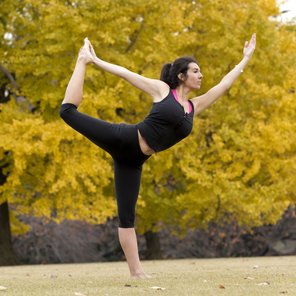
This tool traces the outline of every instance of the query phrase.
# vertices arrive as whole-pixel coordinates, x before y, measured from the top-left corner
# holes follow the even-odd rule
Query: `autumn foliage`
[[[281,26],[270,18],[278,13],[274,0],[180,1],[139,0],[69,1],[48,0],[24,1],[2,0],[0,4],[0,64],[13,76],[13,80],[2,72],[0,78],[1,85],[10,92],[0,105],[0,165],[7,179],[0,189],[0,202],[10,201],[12,218],[23,213],[46,217],[59,221],[66,219],[81,219],[95,223],[102,223],[108,218],[116,215],[111,157],[64,124],[57,114],[79,50],[86,35],[93,44],[98,56],[107,61],[115,63],[148,77],[157,78],[163,64],[183,55],[195,55],[204,76],[204,83],[199,95],[218,83],[241,59],[243,46],[253,32],[257,32],[257,47],[251,61],[229,91],[215,104],[195,119],[193,134],[171,149],[153,156],[144,166],[141,191],[137,208],[137,226],[139,231],[156,230],[166,224],[182,231],[192,228],[207,226],[210,221],[218,221],[227,215],[242,224],[250,226],[276,222],[286,208],[296,200],[296,132],[295,67],[296,55],[295,28]],[[143,119],[151,107],[151,98],[116,77],[89,65],[85,85],[84,101],[80,108],[82,112],[113,122],[137,123]],[[14,232],[25,230],[13,219]]]

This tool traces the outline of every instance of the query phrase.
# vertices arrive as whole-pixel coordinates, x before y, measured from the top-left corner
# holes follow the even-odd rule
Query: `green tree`
[[[27,214],[43,216],[60,221],[64,219],[80,219],[102,224],[107,218],[117,214],[113,191],[111,162],[109,156],[64,124],[58,117],[59,106],[84,37],[88,36],[95,48],[98,56],[149,77],[158,77],[162,64],[185,54],[196,56],[204,76],[203,93],[218,82],[241,59],[243,43],[256,31],[258,40],[257,49],[251,62],[227,94],[195,120],[193,134],[170,150],[154,156],[145,164],[141,193],[138,204],[138,230],[143,233],[151,230],[157,231],[164,225],[171,225],[182,231],[192,228],[206,226],[209,221],[219,221],[228,213],[242,224],[250,226],[275,222],[288,205],[295,202],[295,86],[295,30],[281,26],[268,18],[278,13],[274,0],[226,1],[179,1],[161,2],[157,0],[73,1],[17,1],[3,0],[0,4],[0,36],[6,36],[0,40],[0,64],[7,72],[2,71],[1,83],[10,93],[9,100],[2,100],[0,107],[1,126],[0,165],[5,180],[0,187],[0,204],[10,203],[13,231],[17,233],[24,230],[17,222],[17,214]],[[87,73],[84,102],[81,106],[81,111],[112,122],[138,123],[147,114],[151,105],[150,98],[116,77],[89,67]]]

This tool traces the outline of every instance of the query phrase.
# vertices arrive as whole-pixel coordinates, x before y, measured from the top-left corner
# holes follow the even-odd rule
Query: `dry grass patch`
[[[282,257],[238,258],[168,260],[160,261],[143,261],[144,269],[154,277],[149,280],[130,280],[128,272],[126,262],[78,264],[44,265],[8,267],[0,267],[0,296],[38,296],[78,296],[149,295],[191,296],[196,295],[231,295],[236,296],[245,295],[249,296],[296,295],[296,256]]]

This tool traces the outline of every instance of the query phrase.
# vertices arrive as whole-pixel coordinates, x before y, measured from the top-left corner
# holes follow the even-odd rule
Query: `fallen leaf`
[[[166,288],[155,286],[151,287],[150,288],[157,290],[165,290]]]
[[[255,279],[252,277],[247,276],[249,277],[244,277],[244,279],[253,280]]]
[[[131,287],[131,285],[130,284],[126,284],[123,286],[127,287]]]
[[[4,286],[0,286],[0,291],[8,290],[6,289],[8,288]]]
[[[221,284],[219,286],[220,289],[225,289],[225,286]]]
[[[74,295],[77,296],[87,296],[84,294],[79,292],[75,292]]]
[[[263,282],[258,284],[260,286],[267,286],[271,284],[268,282]]]
[[[254,265],[253,268],[254,269],[258,269],[260,267],[258,265]]]

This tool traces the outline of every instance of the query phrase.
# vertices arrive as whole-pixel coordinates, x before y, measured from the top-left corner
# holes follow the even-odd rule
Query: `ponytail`
[[[172,64],[170,63],[166,63],[163,67],[161,71],[160,80],[161,80],[168,84],[169,86],[171,82],[170,81],[170,71],[172,67]]]

